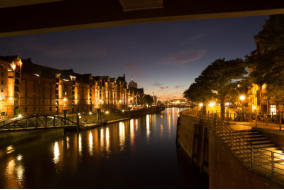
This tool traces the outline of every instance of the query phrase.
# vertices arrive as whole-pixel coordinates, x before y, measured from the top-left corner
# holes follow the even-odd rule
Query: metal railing
[[[0,124],[0,130],[3,129],[11,129],[30,128],[42,128],[57,127],[62,126],[60,127],[76,126],[79,124],[78,123],[67,118],[61,116],[55,115],[32,115],[26,117],[16,118],[6,121],[2,121]]]
[[[211,128],[215,133],[224,143],[231,151],[245,166],[258,173],[276,180],[279,182],[284,184],[284,154],[281,150],[277,150],[276,146],[272,147],[272,151],[267,148],[261,148],[255,147],[253,143],[249,140],[249,136],[254,132],[258,132],[251,130],[244,130],[246,131],[238,130],[233,130],[228,122],[222,121],[220,117],[217,113],[213,114],[208,114],[206,115],[199,112],[187,110],[184,114],[199,118],[207,121],[211,123]]]

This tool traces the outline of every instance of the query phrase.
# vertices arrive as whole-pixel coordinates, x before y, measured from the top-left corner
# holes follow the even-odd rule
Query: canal
[[[182,150],[176,146],[176,129],[177,117],[182,108],[168,108],[160,114],[147,115],[143,117],[107,126],[79,132],[65,132],[61,130],[18,144],[11,144],[0,148],[0,188],[139,188],[208,188],[208,177],[199,174],[198,170],[192,166]]]

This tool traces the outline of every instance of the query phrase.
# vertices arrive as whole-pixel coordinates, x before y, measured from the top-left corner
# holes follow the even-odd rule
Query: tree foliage
[[[154,101],[152,96],[150,95],[144,95],[143,100],[143,104],[145,105],[149,104],[147,105],[152,105]]]
[[[200,75],[200,76],[196,78],[194,83],[189,87],[189,89],[184,92],[185,97],[193,101],[203,100],[207,100],[213,97],[217,98],[220,102],[221,108],[221,113],[222,119],[224,116],[225,108],[224,103],[225,105],[225,100],[229,99],[230,96],[236,94],[238,85],[244,79],[244,75],[247,73],[245,69],[245,65],[241,59],[230,60],[226,61],[225,59],[217,59],[204,70]]]
[[[284,65],[284,15],[273,15],[267,20],[262,29],[255,37],[257,45],[257,50],[251,55],[247,57],[247,61],[250,65],[252,71],[249,76],[250,80],[261,88],[263,84],[267,84],[267,94],[268,98],[273,98],[277,102],[283,101],[284,97],[283,89],[284,83],[283,77]],[[263,96],[261,94],[260,98]]]

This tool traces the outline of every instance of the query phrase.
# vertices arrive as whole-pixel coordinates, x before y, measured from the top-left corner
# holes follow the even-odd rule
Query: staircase
[[[276,147],[268,138],[258,131],[253,129],[249,130],[234,130],[228,125],[222,125],[217,127],[216,128],[216,135],[230,148],[232,152],[238,159],[242,161],[244,165],[257,172],[268,177],[271,177],[279,182],[284,184],[284,152]]]

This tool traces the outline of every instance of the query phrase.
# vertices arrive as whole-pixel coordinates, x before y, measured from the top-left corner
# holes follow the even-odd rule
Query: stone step
[[[267,144],[260,144],[252,145],[254,149],[255,148],[270,148],[275,147],[275,145],[271,143]],[[240,147],[244,149],[247,148],[248,149],[252,147],[249,145],[245,145]],[[233,150],[241,149],[240,148],[239,146],[238,146],[230,148]]]

